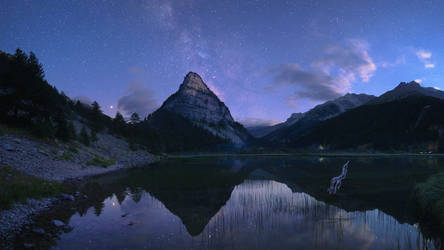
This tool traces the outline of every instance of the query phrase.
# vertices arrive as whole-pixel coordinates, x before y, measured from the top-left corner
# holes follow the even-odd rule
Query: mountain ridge
[[[336,116],[346,111],[365,104],[376,97],[372,95],[349,93],[345,95],[318,105],[306,112],[300,115],[295,115],[295,118],[290,120],[291,116],[286,122],[290,121],[289,126],[285,124],[279,128],[264,136],[263,138],[269,141],[273,141],[279,143],[298,136],[317,124],[323,121]]]
[[[395,88],[384,93],[378,97],[368,103],[369,104],[377,104],[401,99],[414,95],[420,96],[418,95],[434,97],[440,99],[444,99],[444,91],[439,90],[431,87],[423,87],[415,81],[407,82],[403,82],[399,83]]]

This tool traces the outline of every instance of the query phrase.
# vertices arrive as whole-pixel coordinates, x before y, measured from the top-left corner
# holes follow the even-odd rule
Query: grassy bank
[[[116,164],[116,160],[114,159],[109,159],[98,156],[96,156],[91,160],[87,162],[88,167],[89,166],[91,165],[96,166],[100,166],[104,168],[106,168],[108,167]]]
[[[438,220],[440,229],[444,234],[444,172],[431,176],[427,181],[423,183],[417,184],[416,189],[416,198],[418,202],[419,206],[420,213],[425,217],[432,220],[430,221]]]
[[[13,169],[7,165],[0,165],[0,210],[9,209],[12,204],[16,202],[24,202],[28,198],[36,198],[49,197],[56,196],[63,192],[63,184],[59,183],[55,181],[50,181],[42,179],[22,173]]]

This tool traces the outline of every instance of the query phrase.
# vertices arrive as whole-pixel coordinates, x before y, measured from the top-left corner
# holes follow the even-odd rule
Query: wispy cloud
[[[87,105],[91,105],[93,102],[89,97],[83,96],[77,96],[72,99],[75,101],[79,101],[83,104]]]
[[[391,61],[384,61],[378,64],[383,68],[386,68],[395,67],[406,63],[406,59],[405,55],[402,55],[394,61],[390,62]]]
[[[277,121],[260,118],[252,117],[246,117],[248,118],[241,119],[240,122],[241,123],[246,127],[261,126],[270,126],[274,125],[278,123]]]
[[[426,63],[425,66],[425,68],[435,68],[435,64],[431,63]]]
[[[429,69],[431,68],[435,68],[435,64],[431,61],[432,55],[432,53],[423,49],[417,49],[415,53],[418,59],[423,63],[425,68]]]
[[[135,112],[139,114],[141,117],[145,117],[152,112],[159,106],[154,96],[153,91],[143,86],[143,84],[139,81],[135,81],[130,83],[127,95],[123,96],[119,98],[117,106],[119,111],[125,114],[124,115],[128,116]]]
[[[421,49],[417,51],[416,54],[419,59],[423,60],[430,59],[432,57],[432,53],[428,51],[426,51],[422,49]]]
[[[368,53],[369,46],[366,42],[358,40],[349,40],[346,46],[330,46],[326,48],[322,56],[311,64],[309,68],[304,68],[295,63],[282,64],[269,70],[268,73],[273,75],[272,88],[287,86],[295,86],[296,90],[290,99],[294,100],[307,99],[319,101],[323,101],[335,98],[349,91],[353,83],[359,80],[363,82],[368,82],[376,71],[377,67]]]

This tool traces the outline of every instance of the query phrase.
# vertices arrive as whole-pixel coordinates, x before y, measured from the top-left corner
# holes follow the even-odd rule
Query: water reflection
[[[410,199],[413,185],[432,174],[443,170],[439,162],[407,159],[356,159],[350,162],[349,176],[337,196],[331,196],[326,193],[330,178],[340,170],[345,159],[290,158],[229,158],[193,160],[167,161],[153,167],[120,172],[97,177],[79,185],[77,189],[82,195],[75,203],[58,208],[39,219],[51,236],[44,239],[30,231],[22,237],[27,240],[34,237],[36,246],[45,248],[49,246],[66,249],[283,249],[440,249],[439,240],[433,235],[423,235],[414,215]],[[53,218],[69,223],[69,230],[59,231],[50,222]],[[23,241],[19,241],[17,246],[23,246]]]
[[[69,222],[74,229],[68,234],[63,234],[57,244],[60,248],[73,249],[87,248],[94,249],[102,248],[111,249],[136,248],[159,249],[267,249],[324,249],[332,247],[340,249],[434,249],[433,243],[424,239],[417,227],[407,224],[400,224],[392,217],[378,210],[362,212],[349,212],[319,201],[304,193],[294,193],[284,184],[268,180],[247,180],[234,188],[229,200],[209,222],[201,233],[195,237],[189,234],[181,219],[173,214],[157,199],[144,191],[136,201],[129,194],[120,205],[115,195],[105,200],[102,212],[98,217],[92,207],[85,215],[75,214]],[[78,239],[87,239],[86,243]]]

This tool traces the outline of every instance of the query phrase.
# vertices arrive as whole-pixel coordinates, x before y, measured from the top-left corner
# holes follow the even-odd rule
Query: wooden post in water
[[[328,188],[328,192],[330,195],[335,194],[336,194],[337,190],[339,190],[341,186],[342,180],[346,178],[349,162],[348,160],[344,165],[343,165],[341,174],[338,176],[332,178],[330,183],[330,187]]]

